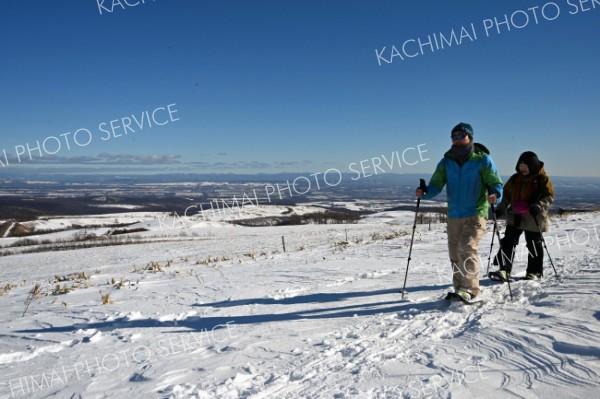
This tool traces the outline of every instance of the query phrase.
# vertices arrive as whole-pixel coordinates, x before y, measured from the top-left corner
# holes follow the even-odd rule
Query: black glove
[[[424,179],[420,179],[420,183],[419,187],[423,192],[424,193],[428,192],[427,191],[427,185]]]
[[[426,193],[427,191],[427,187],[426,183],[424,179],[420,179],[420,184],[416,191],[416,195],[418,198],[422,198]],[[419,195],[419,191],[421,191],[420,196]]]
[[[542,212],[542,209],[540,205],[536,203],[535,204],[531,204],[529,208],[529,212],[532,216],[536,217],[538,215]]]

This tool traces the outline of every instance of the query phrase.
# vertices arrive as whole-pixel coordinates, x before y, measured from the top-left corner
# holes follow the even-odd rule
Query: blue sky
[[[11,163],[0,172],[31,170],[119,171],[226,173],[322,172],[333,167],[348,172],[348,165],[425,144],[427,161],[391,171],[430,174],[450,143],[449,130],[461,120],[473,124],[476,140],[487,145],[502,175],[510,175],[520,153],[529,149],[538,153],[552,176],[600,176],[600,111],[600,1],[401,1],[240,1],[128,0],[69,0],[57,2],[20,0],[0,2],[0,42],[3,50],[0,79],[0,161]],[[177,110],[175,121],[104,140],[98,125],[170,105]],[[19,163],[14,155],[20,147],[83,128],[90,130],[93,140],[85,147],[63,144],[56,154],[34,152]],[[416,54],[418,40],[461,33],[463,25],[471,35],[433,52],[426,48],[414,58],[395,56],[391,63],[378,62],[377,51],[389,60],[392,46]],[[513,14],[514,25],[501,25],[497,33],[494,17],[500,22]],[[57,147],[50,139],[48,152]]]

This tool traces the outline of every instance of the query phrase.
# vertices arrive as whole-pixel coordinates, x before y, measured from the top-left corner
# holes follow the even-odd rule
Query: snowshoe
[[[449,301],[459,301],[465,304],[471,305],[483,302],[479,299],[473,298],[469,292],[468,291],[460,290],[456,291],[458,292],[448,292],[446,297],[445,299]]]
[[[488,278],[493,281],[506,282],[511,282],[513,281],[510,276],[510,273],[507,272],[503,270],[499,270],[497,271],[488,273]]]

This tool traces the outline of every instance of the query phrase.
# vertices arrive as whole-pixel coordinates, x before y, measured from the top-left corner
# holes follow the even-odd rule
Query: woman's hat
[[[525,151],[527,152],[522,153],[517,163],[516,167],[516,171],[519,172],[519,164],[523,163],[527,165],[529,169],[530,175],[534,175],[538,174],[541,168],[542,164],[538,157],[534,152],[530,151]]]

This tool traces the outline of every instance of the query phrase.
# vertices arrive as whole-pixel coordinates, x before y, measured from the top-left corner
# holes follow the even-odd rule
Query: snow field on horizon
[[[0,335],[0,397],[55,397],[266,398],[395,398],[438,397],[467,398],[504,398],[593,397],[599,386],[600,299],[597,288],[600,281],[600,244],[595,239],[583,246],[549,247],[563,283],[555,278],[546,256],[544,281],[512,283],[514,302],[509,302],[507,285],[495,285],[482,278],[484,305],[468,307],[440,300],[450,287],[450,271],[447,256],[445,224],[417,225],[407,285],[408,299],[402,302],[398,292],[403,282],[414,212],[396,212],[371,215],[355,225],[313,225],[251,228],[238,226],[197,228],[200,236],[179,241],[0,257],[0,282],[17,285],[0,298],[3,331]],[[64,295],[42,297],[33,302],[23,318],[24,302],[35,281],[51,291],[54,277],[85,272],[91,277],[79,287]],[[551,233],[569,231],[598,223],[598,213],[553,220]],[[483,270],[487,267],[492,223],[480,247]],[[163,271],[140,273],[150,262],[158,262]],[[100,292],[109,294],[114,303],[102,306]],[[33,389],[23,395],[17,388],[26,380]],[[515,274],[524,274],[524,260],[515,263]],[[107,360],[107,368],[94,366],[94,359]],[[282,251],[281,236],[285,236],[287,253]],[[34,388],[32,380],[43,383]]]

